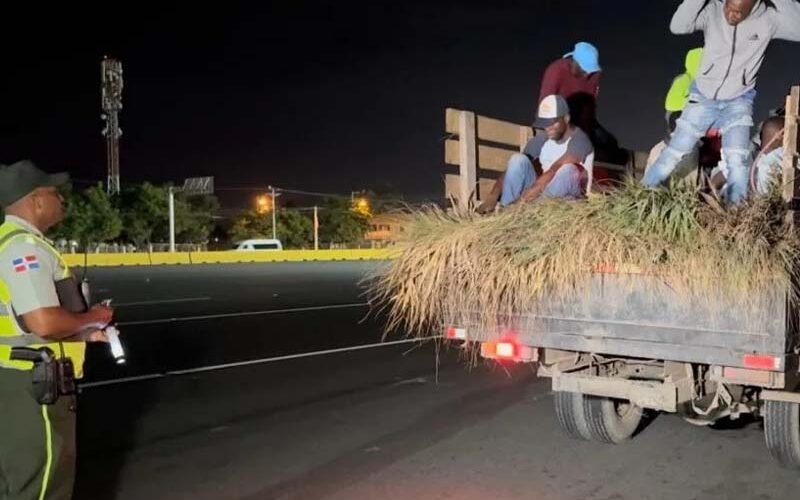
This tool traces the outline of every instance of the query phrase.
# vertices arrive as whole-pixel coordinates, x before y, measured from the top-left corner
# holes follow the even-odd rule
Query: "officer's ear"
[[[29,202],[32,209],[36,212],[41,212],[45,207],[45,201],[43,196],[41,192],[37,189],[30,194],[28,202]]]

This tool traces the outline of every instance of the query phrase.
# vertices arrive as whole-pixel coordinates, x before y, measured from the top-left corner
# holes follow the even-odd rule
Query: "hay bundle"
[[[548,200],[516,206],[495,215],[454,214],[432,207],[415,213],[396,257],[373,278],[373,301],[389,309],[389,329],[423,336],[445,324],[459,324],[466,312],[484,328],[495,328],[498,319],[514,314],[535,312],[537,301],[543,297],[566,297],[586,281],[593,271],[608,265],[635,267],[657,275],[670,276],[670,282],[688,302],[702,300],[719,293],[731,295],[757,294],[777,285],[789,289],[791,272],[800,252],[797,238],[784,222],[787,211],[776,188],[770,196],[757,198],[737,208],[725,209],[715,198],[698,194],[693,188],[678,185],[664,190],[647,190],[631,182],[612,193],[578,201]]]

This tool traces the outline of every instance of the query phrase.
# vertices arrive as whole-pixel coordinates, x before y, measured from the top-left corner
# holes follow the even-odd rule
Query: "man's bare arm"
[[[55,341],[68,339],[88,329],[105,327],[113,318],[113,309],[102,305],[96,305],[85,313],[73,313],[61,307],[49,307],[37,309],[22,315],[22,319],[28,331],[42,338]]]
[[[553,165],[545,172],[541,173],[538,177],[536,182],[528,190],[524,192],[520,198],[520,202],[526,202],[534,200],[541,195],[561,167],[568,164],[580,164],[582,160],[569,153],[567,153],[554,162]]]

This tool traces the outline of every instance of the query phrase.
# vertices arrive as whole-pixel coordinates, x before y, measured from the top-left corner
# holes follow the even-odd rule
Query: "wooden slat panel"
[[[445,195],[448,199],[451,198],[458,199],[460,194],[460,176],[457,174],[445,174]]]
[[[799,188],[795,180],[796,172],[794,167],[795,161],[795,156],[798,151],[797,139],[798,133],[798,109],[800,106],[800,87],[793,87],[790,94],[786,100],[786,115],[784,131],[783,156],[783,198],[788,204],[799,194],[795,191]]]
[[[484,169],[504,172],[506,168],[508,160],[516,151],[480,145],[478,148],[478,167]],[[460,161],[459,148],[459,141],[455,140],[447,140],[445,144],[445,163],[453,165],[459,165]]]
[[[489,141],[512,146],[518,149],[525,144],[520,140],[524,137],[533,137],[533,131],[531,127],[478,115],[477,118],[477,132],[479,140]],[[460,110],[450,108],[446,108],[446,132],[452,134],[459,134],[459,116]]]
[[[459,120],[460,110],[452,108],[446,108],[446,133],[458,135],[459,131]]]
[[[445,174],[445,195],[448,199],[451,197],[458,200],[461,187],[459,174]],[[489,194],[496,181],[494,179],[484,178],[478,179],[480,197],[479,197],[478,201],[483,201],[485,197]]]
[[[497,180],[485,178],[481,178],[478,180],[479,186],[479,196],[478,201],[483,202],[491,191],[496,181]]]
[[[482,116],[478,116],[477,131],[479,139],[498,143],[511,145],[518,149],[520,145],[520,133],[521,125]]]
[[[476,114],[466,111],[459,112],[459,140],[458,142],[460,185],[459,205],[462,210],[468,208],[471,202],[476,199],[476,189],[478,173],[478,160],[476,126]]]

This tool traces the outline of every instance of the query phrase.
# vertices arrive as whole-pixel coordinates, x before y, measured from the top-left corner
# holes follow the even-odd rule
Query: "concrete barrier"
[[[80,254],[65,254],[65,260],[69,266],[74,267],[87,265],[91,267],[106,266],[125,266],[193,264],[242,263],[323,261],[385,260],[392,257],[393,249],[355,249],[353,250],[294,250],[272,251],[238,251],[155,253],[138,253],[118,254],[100,253]]]

